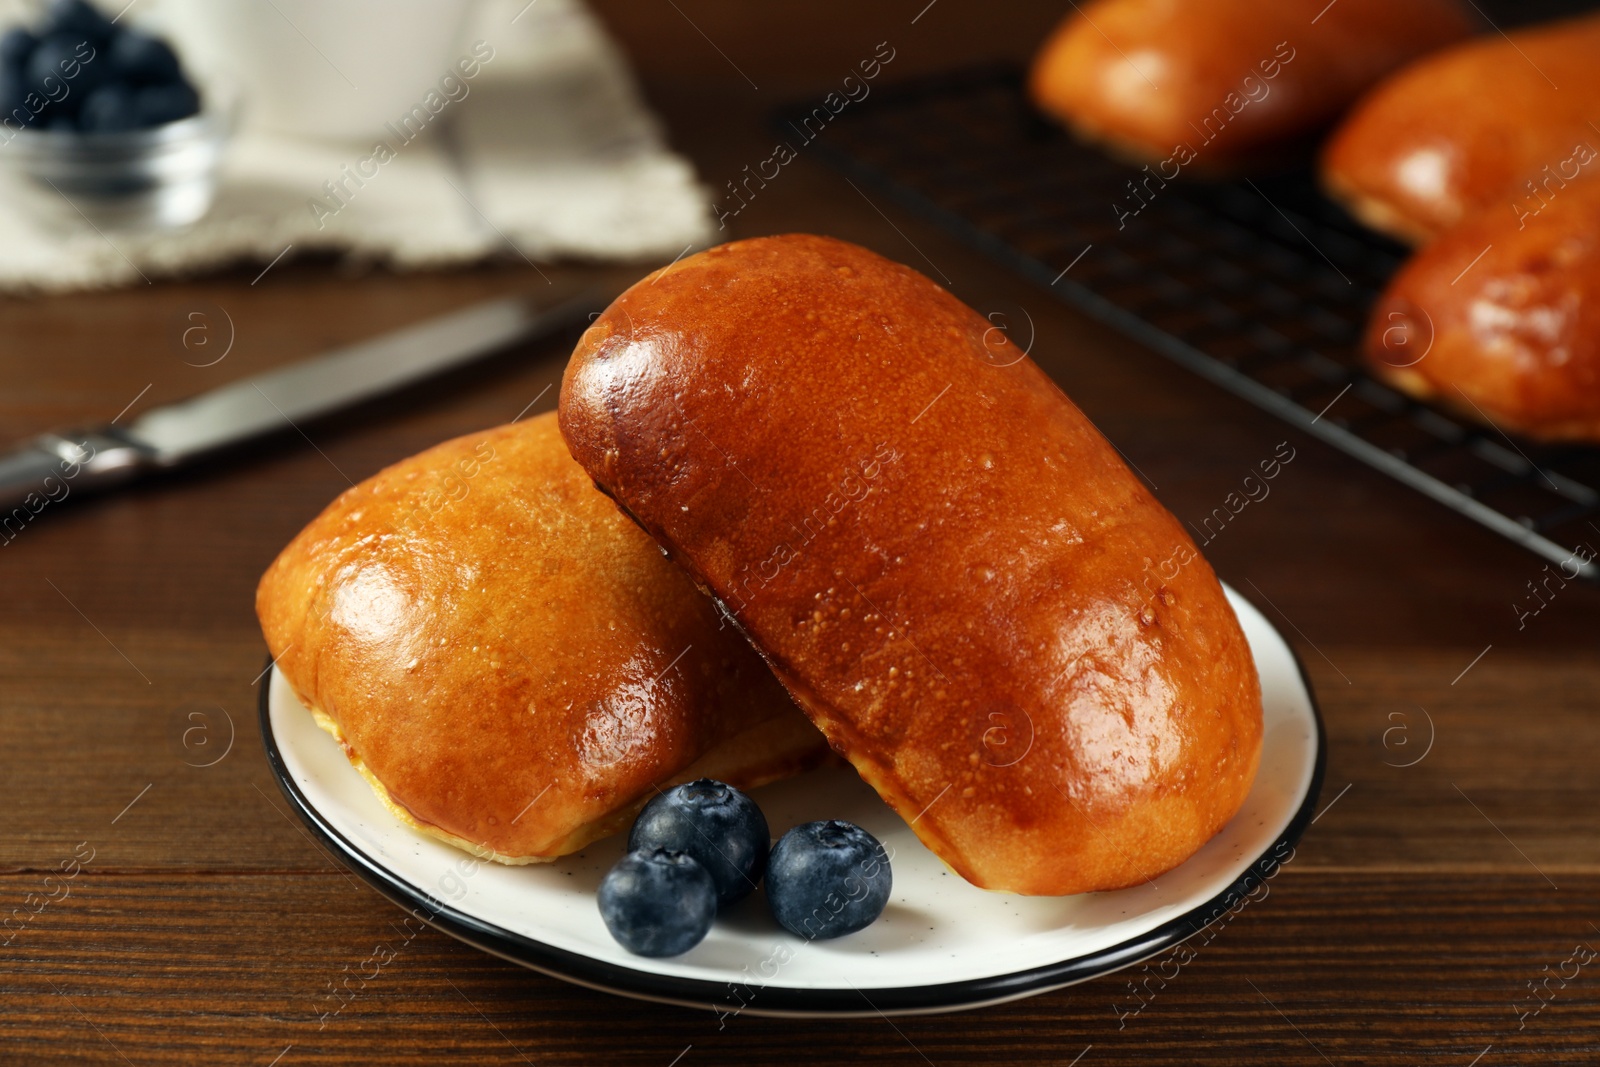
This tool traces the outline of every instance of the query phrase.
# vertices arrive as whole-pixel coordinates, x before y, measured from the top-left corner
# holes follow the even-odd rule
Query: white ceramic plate
[[[329,736],[316,724],[275,669],[263,690],[261,722],[268,758],[281,787],[309,824],[350,867],[419,919],[482,949],[556,977],[614,993],[724,1012],[798,1016],[836,1016],[945,1011],[996,1003],[1073,984],[1131,965],[1184,940],[1227,911],[1282,862],[1310,819],[1324,768],[1321,723],[1302,670],[1288,646],[1261,613],[1231,589],[1227,591],[1252,649],[1262,684],[1266,725],[1260,771],[1242,810],[1220,834],[1180,867],[1139,888],[1058,898],[1023,897],[981,891],[949,871],[848,767],[821,770],[754,792],[775,837],[802,821],[848,818],[875,834],[891,850],[894,887],[890,904],[876,924],[851,937],[807,944],[772,921],[759,892],[721,916],[705,940],[682,957],[660,960],[631,956],[609,937],[594,898],[601,878],[624,851],[622,834],[552,864],[509,867],[476,859],[403,826],[385,809]]]

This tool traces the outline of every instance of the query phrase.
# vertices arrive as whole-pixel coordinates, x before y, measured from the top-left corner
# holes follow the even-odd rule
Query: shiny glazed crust
[[[1592,177],[1600,168],[1600,135],[1589,123],[1597,117],[1594,102],[1600,94],[1600,16],[1589,16],[1501,36],[1490,35],[1419,60],[1380,85],[1361,101],[1328,142],[1322,162],[1323,184],[1366,223],[1407,241],[1423,242],[1478,210],[1494,208],[1513,219],[1555,196],[1571,178]]]
[[[1473,420],[1545,440],[1600,442],[1600,182],[1589,181],[1565,189],[1535,216],[1519,220],[1493,207],[1470,217],[1418,252],[1393,279],[1375,307],[1366,336],[1367,359],[1376,374],[1411,395],[1454,408]]]
[[[1377,79],[1414,57],[1470,34],[1477,26],[1465,4],[1453,0],[1303,0],[1098,0],[1076,5],[1043,46],[1033,63],[1030,86],[1035,103],[1086,138],[1106,144],[1122,155],[1154,163],[1170,160],[1187,167],[1179,147],[1188,146],[1198,167],[1226,169],[1312,134],[1333,120]]]
[[[285,548],[260,581],[256,609],[279,670],[395,813],[424,832],[503,863],[555,859],[623,826],[657,786],[706,774],[749,787],[795,773],[826,755],[826,745],[743,641],[719,623],[712,607],[600,493],[568,455],[551,414],[449,441],[401,462],[341,495]]]
[[[850,244],[801,234],[721,245],[657,272],[622,295],[583,337],[565,374],[560,425],[574,456],[738,622],[830,742],[952,868],[982,888],[1059,895],[1139,884],[1184,861],[1236,813],[1254,778],[1262,735],[1259,688],[1249,648],[1214,576],[1174,518],[1159,506],[1079,411],[998,330],[921,275]]]

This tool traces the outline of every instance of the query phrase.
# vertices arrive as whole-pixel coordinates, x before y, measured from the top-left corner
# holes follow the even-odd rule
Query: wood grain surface
[[[116,495],[53,504],[0,552],[0,805],[0,914],[31,913],[0,950],[0,1064],[528,1063],[542,1065],[839,1063],[1108,1065],[1217,1063],[1594,1064],[1600,1054],[1600,893],[1600,588],[1570,585],[1521,626],[1515,610],[1542,561],[1141,349],[801,155],[730,223],[725,237],[802,230],[836,235],[947,278],[954,293],[978,307],[1000,299],[1027,309],[1038,331],[1032,353],[1184,519],[1203,517],[1284,440],[1296,453],[1271,488],[1206,548],[1220,575],[1267,611],[1305,661],[1325,715],[1330,748],[1321,815],[1265,898],[1245,909],[1170,978],[1135,970],[1005,1006],[944,1016],[826,1022],[732,1019],[620,999],[540,976],[400,921],[403,914],[337,865],[293,818],[269,775],[254,718],[264,648],[251,611],[254,583],[270,559],[334,494],[391,462],[453,435],[550,408],[571,335],[525,347],[415,390]],[[522,263],[415,276],[286,260],[253,285],[259,265],[195,281],[57,298],[0,300],[0,440],[148,407],[489,296],[546,285]],[[777,103],[822,96],[883,41],[896,50],[885,81],[983,59],[1024,57],[1067,5],[1042,2],[733,3],[729,0],[607,0],[596,5],[630,55],[673,140],[715,191],[772,152],[764,117]],[[234,322],[234,347],[222,362],[199,369],[177,339],[189,312],[222,308]],[[382,946],[396,953],[335,1015],[328,991]],[[93,857],[69,883],[46,880],[92,849]],[[592,268],[545,269],[563,283]]]

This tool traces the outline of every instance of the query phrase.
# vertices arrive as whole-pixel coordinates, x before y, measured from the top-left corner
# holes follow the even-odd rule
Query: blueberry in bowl
[[[687,952],[705,937],[717,913],[717,895],[710,873],[685,852],[653,847],[630,852],[609,871],[599,887],[598,904],[602,919],[613,937],[630,952],[645,957],[669,957]]]
[[[108,51],[109,68],[129,86],[141,87],[180,86],[187,84],[176,53],[164,40],[151,35],[130,31],[118,35],[111,41]]]
[[[0,35],[0,146],[9,146],[4,154],[35,184],[44,214],[74,221],[85,217],[98,226],[164,227],[188,224],[206,213],[214,196],[217,168],[230,125],[227,107],[208,106],[172,48],[158,37],[114,23],[88,0],[52,0],[37,25],[12,27]]]
[[[700,779],[673,787],[653,798],[636,819],[628,840],[629,851],[645,848],[665,848],[684,852],[698,861],[710,874],[716,886],[719,905],[724,907],[749,895],[761,879],[770,846],[770,834],[765,817],[752,799],[736,788],[714,779]]]
[[[766,872],[766,895],[773,917],[787,930],[808,940],[830,939],[854,933],[872,924],[884,912],[892,887],[892,874],[886,850],[876,838],[855,824],[840,819],[806,823],[789,830],[772,849]]]

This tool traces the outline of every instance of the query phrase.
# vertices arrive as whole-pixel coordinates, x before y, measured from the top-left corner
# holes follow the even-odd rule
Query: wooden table
[[[917,266],[932,260],[969,303],[1003,298],[1026,307],[1039,330],[1033,353],[1184,518],[1205,515],[1284,440],[1296,450],[1293,464],[1207,550],[1219,573],[1265,608],[1305,659],[1325,715],[1330,749],[1321,815],[1265,898],[1234,920],[1133,1016],[1128,973],[997,1008],[956,1015],[826,1022],[716,1017],[592,992],[509,965],[429,930],[403,941],[395,908],[342,870],[291,815],[265,764],[254,716],[264,649],[251,609],[255,580],[280,547],[346,484],[443,438],[551,407],[570,336],[520,350],[439,383],[322,423],[221,462],[104,498],[53,505],[0,552],[0,753],[4,754],[0,905],[17,908],[75,855],[91,862],[0,951],[0,1062],[39,1063],[474,1063],[698,1065],[811,1062],[1169,1064],[1211,1063],[1580,1064],[1600,1058],[1600,964],[1580,965],[1600,944],[1600,791],[1594,765],[1600,734],[1600,590],[1571,584],[1521,627],[1514,609],[1542,568],[1538,559],[1124,340],[897,210],[872,202],[802,153],[729,224],[730,237],[804,229],[850,238]],[[403,276],[287,261],[251,285],[259,266],[204,280],[61,298],[0,301],[0,438],[156,404],[487,296],[544,284],[525,266]],[[675,140],[717,190],[771,153],[764,114],[785,99],[821,97],[883,41],[896,52],[885,80],[980,58],[1024,56],[1064,4],[883,3],[602,2]],[[236,341],[224,361],[201,369],[174,338],[191,310],[231,315]],[[339,1015],[320,1021],[330,990],[383,943],[399,953]]]

